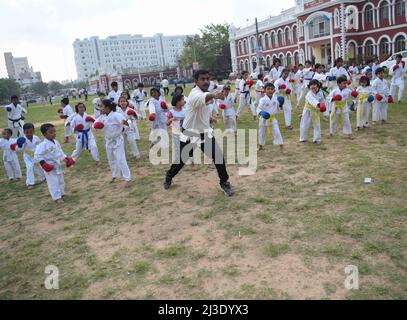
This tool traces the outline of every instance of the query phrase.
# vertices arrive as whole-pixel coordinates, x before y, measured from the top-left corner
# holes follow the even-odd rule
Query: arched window
[[[367,40],[369,41],[366,41],[365,46],[365,56],[371,58],[374,56],[374,45],[372,41],[371,40]]]
[[[335,9],[334,14],[334,28],[339,28],[340,26],[340,17],[339,10],[337,9]]]
[[[285,66],[286,64],[285,58],[283,54],[280,54],[279,57],[280,60],[282,65]]]
[[[291,29],[287,28],[285,30],[285,42],[287,46],[291,41],[290,30]]]
[[[405,8],[405,4],[403,0],[396,0],[395,4],[395,8],[396,16],[405,16],[406,14]]]
[[[367,7],[366,5],[365,12],[365,17],[366,23],[373,23],[374,19],[374,15],[373,6],[369,5]]]
[[[271,67],[271,57],[269,56],[267,56],[266,61],[266,67],[269,68]]]
[[[249,71],[249,61],[247,60],[245,60],[245,66],[244,70],[247,71]]]
[[[294,54],[294,62],[296,66],[297,64],[297,67],[300,63],[299,54],[300,53],[296,52]]]
[[[389,20],[389,6],[387,1],[383,1],[380,6],[379,10],[380,14],[380,19],[383,20]]]
[[[304,29],[303,22],[300,20],[298,24],[298,35],[299,37],[303,37],[304,33]]]
[[[309,22],[309,38],[312,39],[318,38],[330,35],[330,20],[325,18],[322,16],[318,16],[313,19],[313,20]]]
[[[255,70],[257,67],[257,60],[254,56],[254,58],[252,58],[252,70]]]
[[[275,32],[274,32],[270,34],[270,48],[272,48],[276,46],[276,40],[275,42],[276,34]]]
[[[244,48],[243,52],[244,54],[248,54],[248,46],[246,38],[243,42],[243,46]]]
[[[387,38],[383,38],[380,42],[379,45],[380,51],[380,55],[385,57],[389,56],[391,51],[390,47],[390,43],[388,39]]]
[[[272,39],[271,34],[267,34],[267,39],[266,37],[267,42],[266,40],[269,49],[272,48]]]
[[[278,39],[277,43],[279,47],[282,47],[283,45],[283,39],[282,32],[283,31],[279,30],[277,36],[277,41]]]
[[[404,36],[402,35],[400,35],[396,37],[395,42],[395,52],[403,51],[406,50],[406,40]]]
[[[356,8],[352,7],[348,7],[346,10],[346,27],[348,30],[353,29],[358,29],[358,12]]]
[[[240,66],[239,70],[241,73],[244,69],[244,63],[242,59],[240,62]]]
[[[287,60],[286,63],[287,68],[288,66],[292,66],[292,57],[291,53],[287,53],[286,60]]]
[[[252,53],[254,53],[256,49],[257,46],[255,37],[252,37],[251,40],[251,49]]]

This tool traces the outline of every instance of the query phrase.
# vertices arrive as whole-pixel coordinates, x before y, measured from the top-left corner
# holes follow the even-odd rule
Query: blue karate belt
[[[86,129],[88,130],[83,130],[81,133],[81,139],[82,145],[82,149],[85,149],[85,145],[86,146],[86,150],[89,150],[89,137],[88,132],[89,134],[90,129]]]
[[[245,98],[246,100],[249,95],[250,97],[250,105],[252,103],[252,99],[250,95],[250,91],[242,91],[244,92],[241,92],[245,94]]]

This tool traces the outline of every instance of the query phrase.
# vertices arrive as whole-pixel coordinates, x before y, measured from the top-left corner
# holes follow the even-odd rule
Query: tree
[[[41,96],[45,96],[48,95],[48,90],[49,92],[48,85],[49,84],[42,82],[37,82],[39,83],[34,83],[31,87],[31,91],[36,94]]]
[[[9,101],[10,97],[13,95],[20,95],[21,93],[21,89],[20,85],[16,80],[12,79],[2,78],[4,79],[0,79],[0,101]]]
[[[60,83],[57,81],[50,81],[48,84],[48,89],[51,91],[56,94],[59,91],[65,88],[64,87],[61,83]]]
[[[179,61],[180,67],[188,68],[192,67],[193,62],[199,62],[201,68],[208,69],[217,72],[224,72],[231,69],[231,59],[229,37],[229,24],[226,23],[222,24],[213,24],[205,26],[200,31],[202,35],[187,36],[185,43],[185,47]]]

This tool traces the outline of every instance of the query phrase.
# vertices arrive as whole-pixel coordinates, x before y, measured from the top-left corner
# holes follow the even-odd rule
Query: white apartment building
[[[9,79],[14,79],[23,87],[28,87],[37,82],[42,82],[42,77],[40,72],[34,72],[33,68],[29,66],[27,57],[13,57],[12,53],[6,52],[4,55]]]
[[[184,46],[186,35],[180,36],[165,36],[162,34],[157,34],[151,37],[144,37],[141,35],[124,35],[110,36],[105,39],[100,39],[96,37],[87,38],[83,40],[77,39],[73,43],[76,66],[79,80],[89,79],[98,72],[101,73],[108,73],[117,72],[121,73],[134,72],[141,72],[149,70],[170,68],[176,66],[178,58],[181,56]]]

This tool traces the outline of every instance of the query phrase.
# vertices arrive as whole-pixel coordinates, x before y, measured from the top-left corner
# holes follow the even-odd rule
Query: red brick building
[[[367,58],[377,57],[382,61],[395,52],[406,50],[407,46],[407,0],[372,0],[368,1],[352,0],[296,0],[296,6],[290,9],[282,11],[281,15],[271,17],[259,23],[259,46],[257,42],[255,25],[244,28],[236,28],[232,25],[230,29],[230,41],[233,71],[238,72],[245,70],[255,72],[259,59],[263,59],[263,65],[268,69],[271,65],[274,57],[282,59],[284,65],[289,66],[311,60],[331,66],[336,58],[341,57],[347,61],[354,60],[359,63],[363,63]]]

